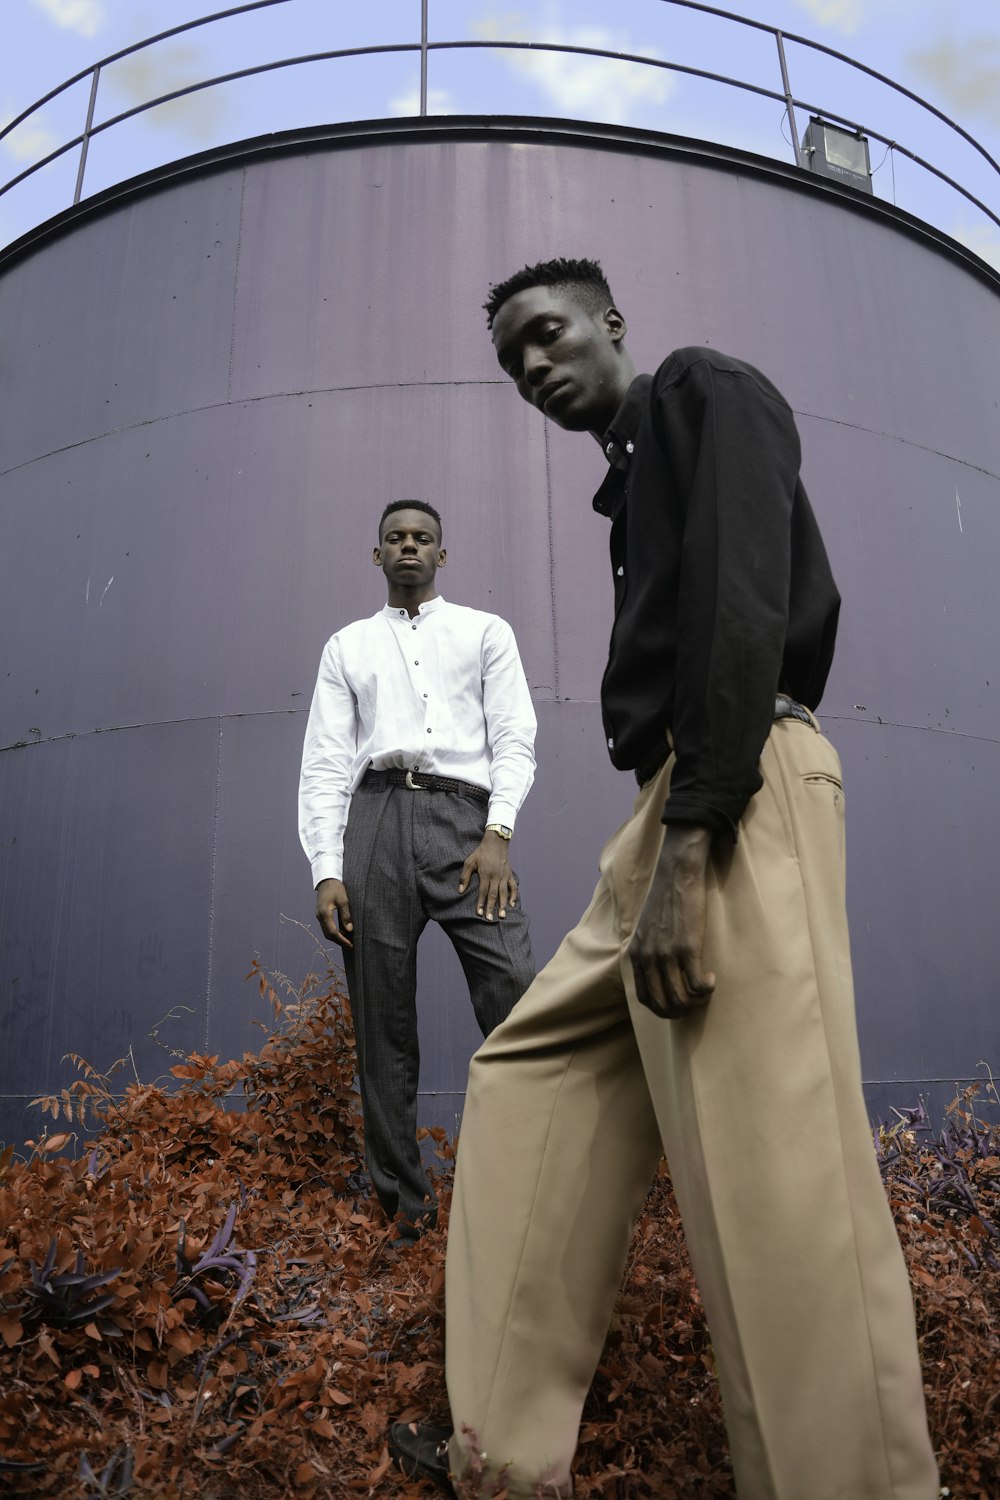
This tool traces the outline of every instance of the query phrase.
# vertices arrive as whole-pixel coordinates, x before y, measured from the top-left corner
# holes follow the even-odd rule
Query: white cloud
[[[107,81],[123,95],[128,104],[135,105],[196,82],[200,76],[210,76],[211,72],[197,47],[184,43],[162,44],[135,54],[109,67],[106,72]],[[158,129],[180,129],[198,142],[214,143],[226,108],[216,88],[196,92],[162,105],[141,117]]]
[[[58,137],[51,131],[40,116],[35,116],[28,119],[0,142],[5,150],[16,162],[30,164],[46,156],[60,144]],[[5,119],[0,120],[0,127],[6,125],[12,116],[8,115]]]
[[[573,116],[588,116],[617,123],[625,123],[641,104],[663,105],[669,96],[672,82],[663,70],[564,53],[520,50],[497,53],[510,69],[532,80],[559,110]],[[488,40],[548,42],[656,57],[656,50],[631,45],[627,34],[596,26],[565,27],[555,24],[537,25],[518,12],[490,13],[471,25],[476,36]]]
[[[990,225],[971,225],[963,222],[951,228],[949,232],[953,238],[970,249],[982,259],[1000,271],[1000,229]]]
[[[947,104],[961,116],[975,115],[995,125],[1000,125],[1000,41],[994,34],[965,37],[960,43],[944,36],[932,47],[911,51],[907,59],[918,73],[935,87]]]
[[[389,101],[389,108],[395,116],[418,116],[420,109],[420,93],[419,84],[414,84],[403,93]],[[438,88],[429,88],[427,95],[427,112],[431,115],[442,115],[456,112],[454,99],[449,90]]]
[[[866,8],[864,0],[795,0],[800,8],[804,10],[819,24],[849,35],[854,33],[866,15]]]
[[[104,24],[105,14],[100,0],[31,0],[34,7],[45,14],[60,28],[73,31],[85,37],[94,37]]]

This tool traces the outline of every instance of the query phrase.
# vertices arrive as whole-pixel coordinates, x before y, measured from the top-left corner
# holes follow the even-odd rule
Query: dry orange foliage
[[[308,982],[285,1006],[257,964],[252,971],[277,1015],[260,1051],[233,1062],[193,1055],[172,1068],[171,1084],[134,1084],[121,1092],[81,1060],[75,1085],[44,1104],[58,1128],[35,1143],[28,1161],[0,1152],[0,1492],[14,1496],[229,1500],[360,1496],[427,1500],[431,1491],[390,1471],[385,1439],[390,1420],[447,1420],[443,1377],[442,1296],[452,1148],[434,1131],[442,1222],[412,1250],[400,1251],[364,1179],[349,1008],[334,975]],[[952,1494],[966,1500],[996,1500],[1000,1485],[1000,1130],[977,1119],[967,1095],[937,1138],[914,1112],[877,1138],[886,1183],[914,1281],[933,1433]],[[662,1169],[636,1229],[625,1284],[584,1417],[576,1480],[578,1500],[731,1500],[733,1491],[711,1349],[666,1169]]]

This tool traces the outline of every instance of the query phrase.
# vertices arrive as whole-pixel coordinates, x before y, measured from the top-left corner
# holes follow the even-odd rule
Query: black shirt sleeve
[[[733,835],[750,798],[762,785],[758,764],[773,718],[788,624],[792,514],[798,486],[800,446],[791,411],[779,393],[750,368],[703,357],[685,365],[677,375],[674,361],[667,361],[653,382],[653,418],[669,463],[683,514],[676,617],[676,686],[671,728],[676,759],[663,822],[702,824]]]

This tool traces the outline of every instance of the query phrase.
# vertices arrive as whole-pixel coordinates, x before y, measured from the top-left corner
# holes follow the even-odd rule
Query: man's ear
[[[381,549],[378,547],[374,547],[372,558],[373,564],[377,567],[382,567],[382,562]]]
[[[447,553],[446,549],[442,548],[439,551],[437,564],[438,568],[445,567],[447,560]]]
[[[624,318],[617,308],[612,305],[604,312],[603,319],[606,328],[613,342],[620,343],[624,338],[627,332],[627,326]]]

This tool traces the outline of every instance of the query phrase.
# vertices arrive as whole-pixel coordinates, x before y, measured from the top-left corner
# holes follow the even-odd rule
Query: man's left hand
[[[715,976],[703,970],[702,955],[705,933],[706,895],[706,874],[713,832],[704,826],[668,824],[653,878],[629,948],[639,1002],[662,1018],[681,1018],[708,1004],[715,986]]]
[[[499,908],[499,918],[505,918],[508,906],[514,907],[517,897],[517,881],[509,865],[507,841],[494,832],[487,831],[478,847],[469,855],[463,867],[458,888],[460,894],[465,892],[475,871],[478,881],[477,914],[492,922],[495,908]]]

